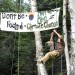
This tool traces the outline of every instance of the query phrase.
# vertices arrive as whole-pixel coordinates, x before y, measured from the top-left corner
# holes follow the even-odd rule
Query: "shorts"
[[[64,50],[61,48],[55,50],[58,52],[58,56],[61,56],[59,55],[63,54]]]

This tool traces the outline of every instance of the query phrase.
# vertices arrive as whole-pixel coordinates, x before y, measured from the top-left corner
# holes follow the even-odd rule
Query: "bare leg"
[[[55,51],[53,51],[46,53],[46,55],[42,58],[40,59],[40,63],[41,62],[45,63],[49,58],[50,57],[54,57],[59,54],[58,53],[58,52],[54,50]]]

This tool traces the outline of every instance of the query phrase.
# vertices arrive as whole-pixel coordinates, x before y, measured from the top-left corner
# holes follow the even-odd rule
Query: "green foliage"
[[[23,8],[23,12],[30,12],[30,5],[26,3],[24,3]]]
[[[0,71],[1,75],[3,74],[6,75],[10,75],[11,71],[11,67],[12,55],[13,45],[14,47],[13,43],[14,41],[12,36],[11,33],[7,33],[7,32],[0,31]]]
[[[35,45],[34,40],[34,34],[32,33],[20,33],[20,37],[19,48],[19,57],[20,55],[19,59],[20,73],[20,75],[26,74],[27,75],[32,74],[32,75],[36,72],[34,72],[35,70],[35,66],[33,65],[36,65],[34,61],[35,55],[35,47],[34,43]],[[15,67],[19,68],[18,67],[18,59],[16,63],[14,63]],[[18,69],[16,69],[16,75],[18,73]],[[32,70],[32,68],[33,68],[33,69]]]
[[[37,0],[37,4],[38,8],[39,11],[44,10],[49,10],[53,9],[57,7],[62,7],[63,1],[64,0],[39,0],[41,1]]]
[[[19,39],[19,33],[6,32],[0,31],[0,44],[1,42],[0,47],[0,73],[1,73],[0,75],[10,75],[11,73],[11,66],[13,70],[12,69],[13,75],[17,75],[18,71],[18,47],[19,49],[19,61],[20,75],[37,75],[36,64],[35,59],[36,55],[35,57],[36,51],[35,45],[35,41],[34,37],[35,38],[33,33],[20,33],[20,43],[18,39]],[[26,3],[22,5],[20,5],[20,0],[18,0],[15,2],[14,2],[11,0],[4,0],[1,2],[0,0],[0,11],[3,12],[23,12],[30,11],[30,5],[29,5]],[[38,11],[47,10],[49,10],[60,6],[61,7],[59,23],[60,26],[58,30],[61,31],[62,31],[62,8],[63,0],[57,0],[57,2],[56,4],[56,0],[37,0],[37,3]],[[50,34],[52,30],[49,30],[45,31],[41,31],[42,41],[44,48],[43,46],[44,53],[48,52],[49,50],[49,48],[46,48],[45,43],[45,42],[49,41],[50,35]],[[52,60],[50,59],[46,64],[48,73],[51,74],[52,64],[51,65]],[[56,73],[55,71],[56,75],[58,73],[58,69]],[[12,61],[13,59],[13,63],[12,65]],[[13,56],[14,53],[14,58]],[[13,64],[13,68],[12,66]],[[56,67],[55,69],[57,69]],[[59,68],[59,65],[58,66]]]
[[[15,7],[16,8],[13,2],[11,1],[13,0],[1,0],[0,3],[0,11],[3,12],[15,12],[16,11]]]

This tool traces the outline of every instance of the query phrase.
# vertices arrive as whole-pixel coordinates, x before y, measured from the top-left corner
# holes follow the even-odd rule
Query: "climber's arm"
[[[56,33],[54,34],[57,34],[58,38],[63,39],[62,35],[61,35],[55,30],[52,31]]]
[[[51,33],[50,41],[53,41],[54,32]]]
[[[54,43],[53,42],[54,31],[53,33],[52,31],[50,39],[50,43]]]

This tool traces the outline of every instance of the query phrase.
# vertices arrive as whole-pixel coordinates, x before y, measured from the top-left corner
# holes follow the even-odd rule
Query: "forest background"
[[[26,33],[28,32],[21,33],[15,32],[11,32],[1,31],[0,29],[0,75],[18,75],[18,61],[19,63],[19,71],[20,75],[37,75],[36,57],[35,39],[34,33],[32,32],[30,32]],[[59,28],[56,30],[62,34],[63,33],[62,26],[62,19],[63,9],[62,11],[63,7],[63,0],[37,0],[37,7],[38,11],[43,11],[50,10],[57,7],[61,7],[60,11],[59,20]],[[12,1],[14,0],[0,0],[0,12],[24,12],[28,11],[29,13],[30,9],[30,5],[26,3],[25,3],[22,5],[20,5],[20,0]],[[49,41],[50,35],[50,34],[52,30],[47,30],[45,31],[41,31],[41,35],[43,46],[43,50],[44,54],[49,51],[49,49],[45,44],[45,42]],[[54,75],[60,75],[61,71],[61,57],[54,59],[53,63]],[[49,75],[52,73],[52,59],[49,59],[46,64],[46,68]],[[68,36],[70,35],[70,25],[69,14],[67,10],[66,13],[67,11],[67,16],[66,18],[67,22],[66,26],[67,24]],[[66,67],[65,56],[63,55],[62,61],[63,65],[62,67],[63,71],[63,75],[66,75]],[[68,43],[68,47],[70,48],[70,40]],[[70,38],[70,37],[68,37],[68,41]],[[19,62],[18,59],[18,55],[19,57]]]

